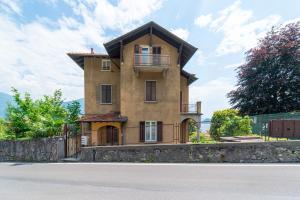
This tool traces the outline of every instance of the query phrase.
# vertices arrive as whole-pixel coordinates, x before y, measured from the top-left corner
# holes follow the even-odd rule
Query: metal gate
[[[80,152],[81,144],[81,134],[76,133],[78,132],[74,132],[70,131],[72,130],[69,125],[65,124],[64,127],[64,150],[65,158],[72,157],[77,157],[78,153]]]
[[[279,138],[300,138],[300,120],[272,120],[268,122],[269,132],[269,136]]]

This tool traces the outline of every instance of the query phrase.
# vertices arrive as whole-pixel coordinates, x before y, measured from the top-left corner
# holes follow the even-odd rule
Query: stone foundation
[[[31,140],[21,141],[0,141],[0,161],[18,161],[39,162],[54,162],[58,161],[64,157],[64,142],[63,137],[53,137],[51,138],[44,138]]]
[[[120,146],[100,147],[85,147],[81,149],[81,161],[86,162],[146,162],[153,163],[151,162],[172,163],[220,163],[224,162],[233,163],[267,163],[290,162],[300,162],[300,141],[286,141],[282,142],[269,142],[247,143],[231,143],[209,144],[189,144],[167,145]]]

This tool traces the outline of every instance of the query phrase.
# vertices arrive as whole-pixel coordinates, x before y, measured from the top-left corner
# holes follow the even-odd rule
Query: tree
[[[12,90],[15,103],[8,106],[7,115],[7,120],[8,124],[7,128],[9,133],[14,133],[18,138],[23,137],[45,137],[58,135],[61,133],[62,127],[66,120],[67,115],[67,111],[62,105],[62,93],[60,90],[56,90],[52,96],[45,96],[41,99],[36,100],[34,101],[30,96],[30,94],[26,93],[23,99],[20,94],[17,90],[13,88]]]
[[[69,126],[71,128],[71,132],[77,134],[80,128],[79,123],[75,122],[79,119],[80,111],[80,103],[77,101],[72,101],[71,103],[67,105],[67,113],[66,122]]]
[[[246,54],[246,63],[238,67],[238,78],[237,89],[230,92],[228,96],[233,107],[239,109],[240,113],[250,115],[274,113],[295,111],[296,110],[300,110],[300,22],[289,24],[283,27],[273,27],[271,31],[267,33],[266,37],[259,41],[258,46],[249,50]]]
[[[210,134],[211,136],[214,140],[218,140],[223,136],[236,136],[249,135],[251,132],[251,119],[247,116],[239,116],[239,114],[238,110],[232,109],[227,109],[223,110],[215,111],[211,120]]]

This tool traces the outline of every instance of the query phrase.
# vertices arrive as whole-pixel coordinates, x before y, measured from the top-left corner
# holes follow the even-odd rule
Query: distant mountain
[[[0,92],[0,118],[4,118],[6,114],[6,110],[8,102],[9,103],[13,103],[14,101],[12,96],[8,94]],[[79,101],[80,105],[81,114],[84,114],[84,100],[82,97],[81,99],[73,100],[75,101]],[[65,107],[73,101],[65,101],[67,102],[63,102],[62,105]]]
[[[78,101],[80,104],[80,108],[81,112],[79,113],[84,114],[84,98],[80,98],[80,99],[69,101],[64,102],[61,104],[65,107],[69,104],[73,102],[74,101]]]
[[[7,104],[10,103],[14,102],[13,101],[12,95],[11,97],[9,94],[8,94],[0,92],[0,118],[4,118],[6,113]]]
[[[211,121],[211,119],[210,118],[206,118],[202,120],[202,123],[210,123]]]

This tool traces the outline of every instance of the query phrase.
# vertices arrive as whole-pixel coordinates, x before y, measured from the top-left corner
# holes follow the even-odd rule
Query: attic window
[[[108,59],[102,59],[101,67],[101,71],[111,71],[111,61]]]

